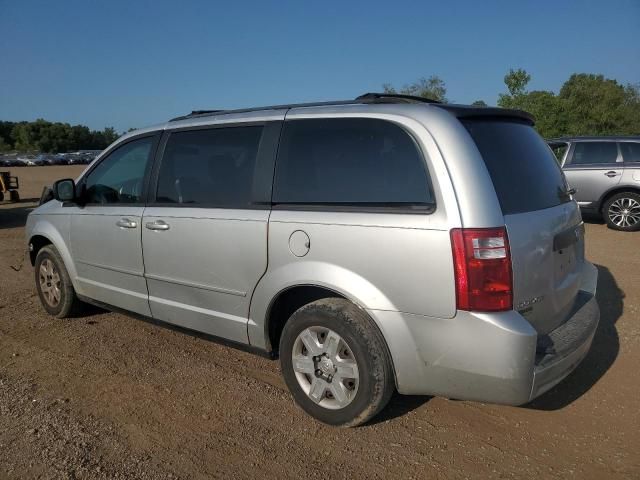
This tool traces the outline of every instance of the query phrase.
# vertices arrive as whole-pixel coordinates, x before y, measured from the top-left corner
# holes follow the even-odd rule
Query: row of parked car
[[[85,150],[77,152],[49,154],[45,153],[35,155],[20,155],[16,154],[0,156],[0,166],[6,167],[15,166],[36,166],[59,165],[88,164],[92,162],[101,151],[99,150]]]

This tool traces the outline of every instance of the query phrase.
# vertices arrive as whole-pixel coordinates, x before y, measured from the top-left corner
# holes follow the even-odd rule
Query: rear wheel
[[[4,199],[4,193],[0,191],[0,201],[3,201]]]
[[[50,314],[59,318],[65,318],[79,311],[82,304],[76,295],[70,278],[58,251],[53,245],[48,245],[40,249],[36,257],[35,266],[35,278],[37,290],[42,304],[46,311]]]
[[[605,202],[603,209],[603,214],[608,227],[616,230],[625,231],[636,231],[640,229],[640,194],[633,192],[622,192],[614,195]]]
[[[281,367],[285,381],[295,400],[306,412],[324,423],[345,427],[360,425],[375,416],[388,402],[395,388],[391,361],[383,337],[368,315],[361,309],[344,299],[330,298],[316,301],[304,306],[294,313],[285,325],[280,342]]]

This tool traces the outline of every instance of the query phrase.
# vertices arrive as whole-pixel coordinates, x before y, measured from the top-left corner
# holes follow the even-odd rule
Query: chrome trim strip
[[[98,282],[81,277],[77,277],[77,280],[80,282],[107,290],[129,296],[138,298],[144,300],[148,300],[148,294],[136,292],[129,289],[124,289],[110,285]]]
[[[115,267],[96,263],[88,262],[80,260],[75,260],[81,264],[104,269],[134,276],[143,277],[144,273],[142,272]]]
[[[160,281],[185,286],[222,293],[233,295],[237,296],[246,297],[247,293],[241,291],[219,287],[206,285],[193,282],[189,282],[184,280],[179,280],[166,277],[158,275],[145,273],[144,277],[148,279]]]
[[[149,296],[149,303],[153,302],[159,304],[203,314],[208,316],[220,318],[242,324],[247,324],[247,318],[228,314],[221,312],[200,307],[153,296]],[[166,322],[180,325],[184,322],[171,321]]]

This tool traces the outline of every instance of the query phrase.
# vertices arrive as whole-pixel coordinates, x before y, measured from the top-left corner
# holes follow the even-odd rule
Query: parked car
[[[73,153],[67,154],[67,160],[68,164],[90,164],[94,157],[92,154],[77,152]]]
[[[54,155],[55,163],[55,164],[60,165],[67,165],[68,161],[67,154],[63,153],[58,153]]]
[[[24,166],[40,166],[44,165],[44,161],[34,155],[25,155],[17,157],[17,161],[19,165]]]
[[[14,153],[10,154],[6,154],[2,156],[2,160],[1,161],[3,166],[7,167],[14,166],[22,166],[23,164],[22,162],[18,161],[18,155]]]
[[[66,154],[66,159],[68,164],[70,165],[77,164],[81,164],[83,163],[82,158],[79,154],[75,153],[68,153],[70,154]]]
[[[92,162],[95,158],[95,155],[92,153],[82,153],[81,156],[81,162],[84,164],[88,164]]]
[[[53,165],[57,164],[55,156],[51,154],[40,154],[36,157],[36,161],[40,162],[41,164],[42,165],[46,166]]]
[[[625,231],[640,231],[640,137],[564,137],[549,140],[548,143],[557,154],[569,183],[576,191],[574,196],[581,208],[587,213],[602,215],[610,228]]]
[[[235,111],[197,112],[122,137],[76,180],[64,179],[53,184],[53,198],[29,214],[26,233],[37,291],[46,312],[63,318],[86,302],[128,311],[216,337],[270,357],[279,356],[284,379],[297,403],[312,416],[331,425],[353,426],[367,421],[383,408],[393,393],[431,395],[516,405],[526,403],[556,385],[577,366],[589,350],[600,316],[595,296],[597,269],[584,258],[584,228],[578,207],[548,146],[533,128],[533,118],[521,111],[438,104],[414,97],[370,93],[350,101],[270,107]]]
[[[82,157],[85,163],[91,163],[101,152],[101,150],[83,150],[78,153],[82,156]]]

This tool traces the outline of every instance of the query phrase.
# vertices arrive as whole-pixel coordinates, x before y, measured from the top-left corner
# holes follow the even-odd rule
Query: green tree
[[[605,78],[601,75],[587,74],[574,74],[564,84],[557,95],[550,91],[527,91],[526,87],[532,76],[522,69],[515,70],[511,69],[504,79],[508,92],[499,95],[498,105],[505,108],[521,109],[530,113],[536,118],[536,127],[540,134],[546,137],[552,137],[564,135],[635,135],[640,134],[640,88],[636,85],[621,85],[617,81]]]
[[[567,119],[565,113],[565,108],[561,99],[556,96],[552,91],[532,91],[523,99],[521,108],[526,111],[530,112],[536,120],[536,127],[542,136],[549,138],[565,135],[567,134]]]
[[[12,136],[12,131],[15,126],[15,122],[5,121],[0,121],[0,137],[2,137],[8,148],[5,151],[13,149],[13,144],[14,144]]]
[[[103,133],[106,144],[105,147],[109,145],[119,138],[120,136],[113,127],[108,127],[103,130]]]
[[[488,105],[482,100],[475,100],[471,105],[479,107],[487,107]]]
[[[526,111],[534,116],[536,120],[536,128],[541,135],[547,137],[552,137],[562,135],[565,130],[561,103],[555,94],[549,91],[534,91],[530,92],[525,89],[532,77],[523,69],[510,69],[503,79],[509,93],[499,95],[498,102],[498,106],[505,108],[518,109]]]
[[[0,152],[5,152],[10,150],[11,149],[10,145],[6,142],[3,136],[0,136]]]
[[[71,125],[67,123],[55,122],[50,122],[43,119],[38,119],[33,122],[12,122],[0,121],[0,138],[4,139],[0,147],[5,151],[14,149],[19,151],[62,152],[87,149],[103,149],[120,137],[113,127],[108,127],[101,131],[93,131],[83,125]]]
[[[612,79],[606,79],[603,75],[585,74],[573,74],[560,90],[559,97],[564,104],[567,123],[567,134],[574,135],[635,135],[640,134],[640,90],[638,85],[623,85]]]
[[[69,148],[73,150],[92,149],[92,144],[93,138],[91,132],[89,128],[83,125],[75,125],[71,127],[71,143],[73,146]]]
[[[61,132],[56,132],[54,125],[42,119],[37,119],[36,121],[29,124],[28,127],[30,131],[30,135],[31,141],[37,150],[44,152],[49,152],[53,150],[58,136]]]
[[[394,86],[388,83],[383,84],[383,89],[385,93],[400,93],[400,94],[417,96],[442,102],[447,102],[446,93],[447,91],[445,83],[441,78],[435,75],[433,75],[427,78],[425,77],[420,78],[416,82],[403,86],[400,90],[396,90]]]
[[[11,137],[13,139],[14,149],[21,151],[32,151],[37,148],[33,140],[30,125],[28,122],[20,122],[15,124],[12,130]]]
[[[516,96],[524,94],[527,85],[531,79],[531,76],[523,69],[518,69],[516,70],[510,69],[509,73],[504,77],[504,82],[506,85],[511,96]]]

